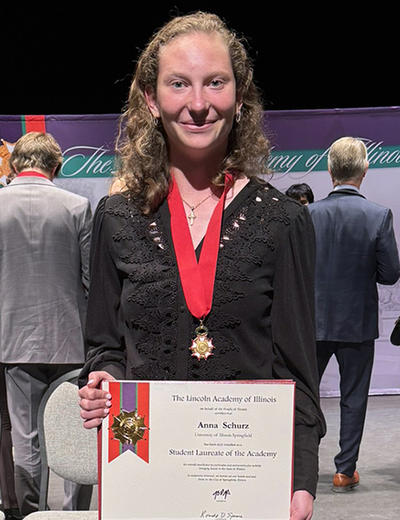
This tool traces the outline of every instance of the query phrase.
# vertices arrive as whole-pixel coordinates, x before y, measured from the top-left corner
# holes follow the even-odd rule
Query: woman
[[[97,209],[93,233],[92,276],[87,322],[88,358],[83,375],[89,382],[80,390],[82,414],[86,427],[97,427],[108,412],[107,394],[98,388],[101,380],[128,379],[224,380],[231,379],[294,379],[296,383],[296,436],[294,493],[291,520],[311,518],[317,478],[317,451],[324,424],[318,403],[318,381],[315,356],[313,293],[314,238],[308,211],[256,177],[266,173],[269,144],[262,131],[262,106],[252,79],[251,63],[242,43],[215,15],[197,13],[173,19],[154,36],[138,61],[122,123],[124,138],[120,151],[120,179],[126,191],[101,200]],[[200,276],[196,269],[196,259],[201,267]]]

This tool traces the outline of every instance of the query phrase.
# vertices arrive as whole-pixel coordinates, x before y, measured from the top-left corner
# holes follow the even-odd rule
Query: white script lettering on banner
[[[101,176],[110,175],[113,173],[114,159],[109,156],[113,153],[111,150],[107,149],[102,146],[98,147],[88,146],[75,146],[70,148],[69,148],[63,152],[64,160],[61,172],[62,177],[68,177],[68,178],[85,175],[88,176]]]
[[[269,157],[268,164],[271,169],[282,171],[280,170],[285,169],[286,174],[287,173],[291,172],[303,157],[303,154],[290,156],[289,154],[283,155],[276,154]]]
[[[368,153],[368,158],[370,166],[373,165],[394,165],[400,163],[400,149],[388,150],[383,150],[381,145],[383,145],[385,141],[374,142],[369,139],[362,139],[367,147]]]

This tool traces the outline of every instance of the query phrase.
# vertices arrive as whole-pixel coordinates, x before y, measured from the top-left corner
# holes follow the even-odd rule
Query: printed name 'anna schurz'
[[[249,429],[251,426],[247,423],[224,422],[223,422],[222,427],[224,429]],[[197,426],[197,428],[214,429],[219,429],[221,426],[217,423],[208,423],[202,422],[200,421]]]

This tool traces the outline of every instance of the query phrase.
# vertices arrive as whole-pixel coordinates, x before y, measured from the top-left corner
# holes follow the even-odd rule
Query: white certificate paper
[[[101,428],[100,443],[99,516],[101,520],[140,519],[204,519],[233,520],[242,519],[275,520],[288,520],[292,489],[293,442],[294,434],[294,394],[295,386],[294,381],[177,382],[114,381],[103,385],[112,394],[112,407]]]

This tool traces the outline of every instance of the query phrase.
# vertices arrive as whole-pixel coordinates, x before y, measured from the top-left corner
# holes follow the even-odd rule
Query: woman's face
[[[159,57],[159,69],[156,93],[151,88],[146,89],[146,99],[153,116],[161,118],[168,140],[171,156],[179,154],[195,158],[206,157],[210,152],[220,154],[221,158],[226,154],[229,134],[232,128],[234,117],[241,104],[237,97],[235,80],[228,49],[218,34],[209,35],[195,32],[177,38],[161,49]]]

